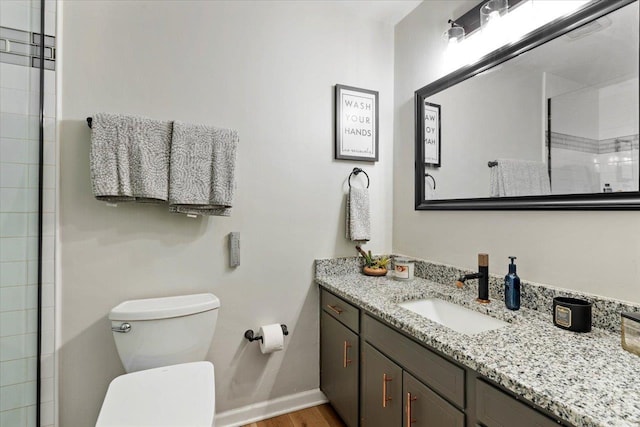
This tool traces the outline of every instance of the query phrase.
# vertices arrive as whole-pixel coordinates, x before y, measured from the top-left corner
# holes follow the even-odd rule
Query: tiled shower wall
[[[552,109],[553,123],[551,137],[552,190],[554,194],[581,193],[593,193],[602,192],[606,183],[613,192],[622,191],[639,191],[639,168],[638,154],[639,140],[637,119],[638,115],[638,79],[634,78],[602,87],[586,88],[552,97]]]
[[[16,65],[26,63],[25,58],[7,54],[7,43],[0,44],[0,427],[36,427],[37,285],[37,274],[39,123],[40,69],[27,65]],[[55,134],[55,71],[49,69],[45,72],[44,107],[45,123],[44,136],[43,265],[41,400],[41,426],[55,426],[54,391],[54,239],[56,181]],[[32,33],[40,33],[40,0],[0,0],[0,27]],[[56,1],[47,1],[45,5],[45,34],[55,36]]]
[[[619,191],[638,191],[639,175],[639,138],[638,134],[598,141],[599,140],[552,133],[552,189],[554,194],[596,193],[603,191],[606,182],[614,192]]]

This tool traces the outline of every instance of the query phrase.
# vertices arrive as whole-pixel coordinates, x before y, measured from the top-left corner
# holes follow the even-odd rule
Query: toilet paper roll
[[[279,324],[262,325],[258,331],[258,335],[263,337],[262,341],[260,344],[260,349],[263,354],[266,354],[281,350],[283,349],[284,337],[282,329]]]

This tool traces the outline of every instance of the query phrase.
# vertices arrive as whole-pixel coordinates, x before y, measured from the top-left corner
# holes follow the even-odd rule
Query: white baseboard
[[[287,413],[326,403],[328,398],[318,389],[307,391],[270,400],[250,405],[216,414],[215,419],[215,427],[237,427],[263,420]]]

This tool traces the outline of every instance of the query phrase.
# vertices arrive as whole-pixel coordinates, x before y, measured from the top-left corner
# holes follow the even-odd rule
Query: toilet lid
[[[200,427],[212,427],[214,417],[215,403],[214,366],[209,362],[193,362],[135,372],[117,377],[110,384],[99,415],[96,427],[141,427],[145,426]]]

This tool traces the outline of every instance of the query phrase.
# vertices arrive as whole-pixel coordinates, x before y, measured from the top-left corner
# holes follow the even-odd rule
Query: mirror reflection
[[[438,200],[633,192],[639,192],[639,100],[638,74],[639,52],[638,1],[610,13],[487,71],[425,98],[423,102],[441,106],[440,138],[441,167],[425,164],[424,200]]]
[[[595,85],[560,93],[549,98],[550,133],[548,134],[551,150],[550,156],[551,162],[550,174],[553,185],[553,194],[565,194],[633,191],[639,191],[638,156],[638,77],[621,76],[602,85]]]

